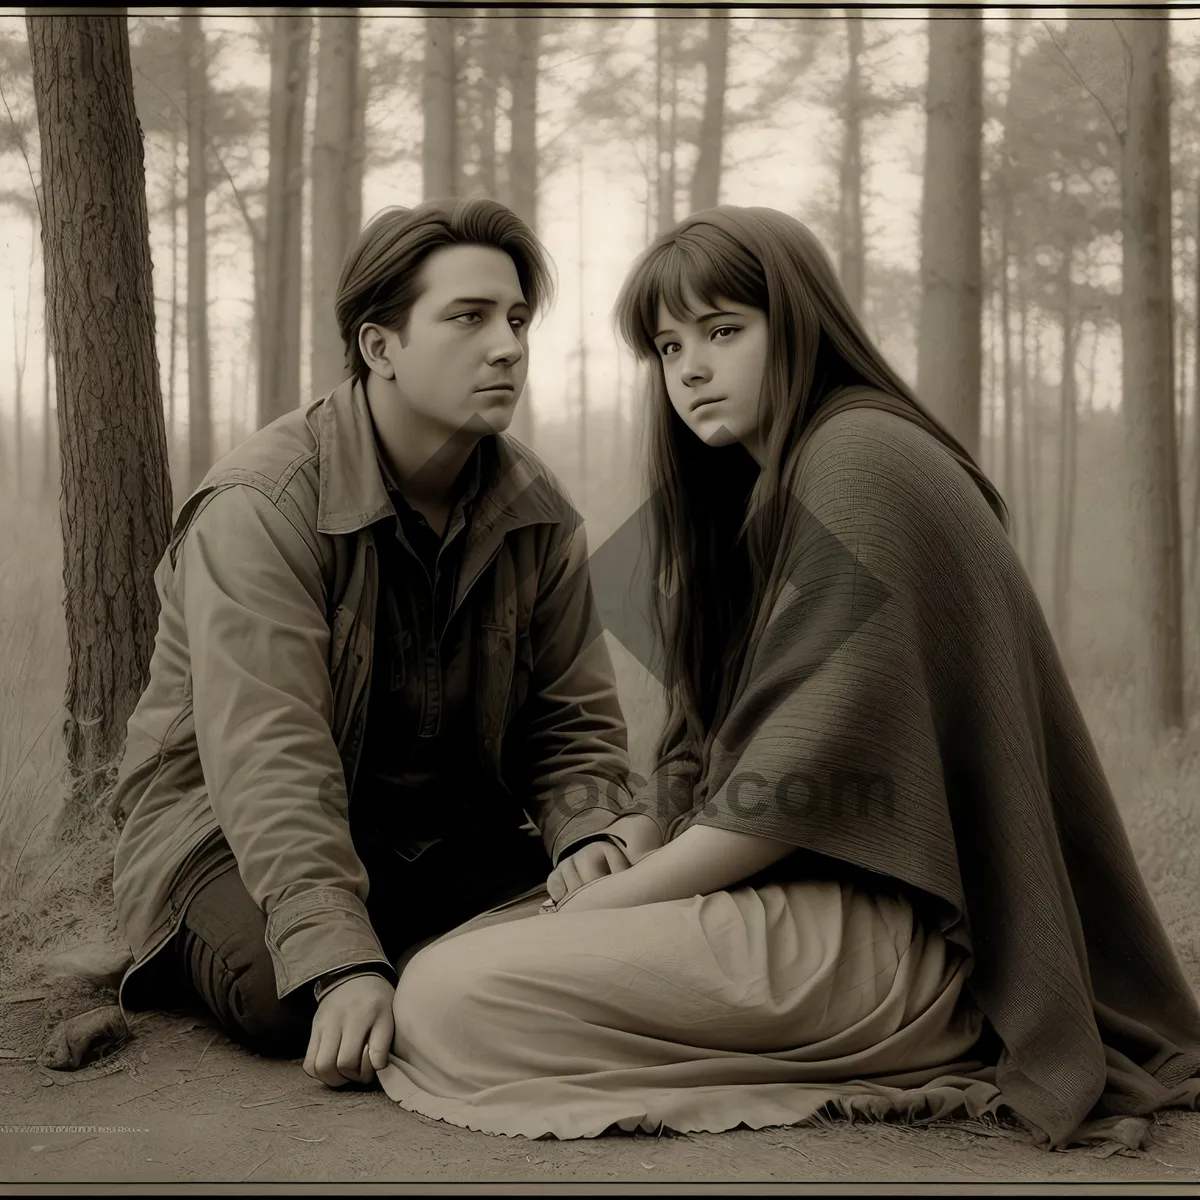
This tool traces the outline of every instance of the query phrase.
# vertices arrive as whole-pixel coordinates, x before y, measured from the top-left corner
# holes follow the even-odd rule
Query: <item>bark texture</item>
[[[1175,729],[1183,724],[1182,574],[1172,335],[1170,109],[1168,61],[1169,26],[1165,20],[1123,20],[1119,22],[1127,48],[1129,90],[1127,126],[1122,139],[1123,250],[1122,331],[1123,363],[1122,400],[1132,478],[1131,509],[1134,561],[1136,634],[1146,703],[1143,710],[1155,730]]]
[[[311,392],[314,397],[329,392],[348,375],[343,344],[337,325],[334,308],[338,281],[346,254],[360,231],[362,212],[362,146],[360,137],[362,98],[359,82],[359,18],[356,9],[323,11],[318,26],[317,96],[312,156],[313,218],[311,324]]]
[[[929,22],[929,63],[921,244],[922,305],[918,350],[918,394],[974,457],[980,449],[981,353],[981,251],[982,19],[979,15],[948,18],[941,15]]]
[[[308,15],[277,15],[273,17],[267,211],[264,263],[263,311],[260,329],[258,406],[260,427],[300,405],[300,368],[302,263],[303,133],[309,69],[309,48],[312,20]]]
[[[27,21],[40,140],[45,219],[43,230],[48,319],[54,348],[62,482],[60,507],[64,557],[65,611],[69,649],[65,733],[76,798],[91,803],[103,793],[124,742],[126,722],[146,682],[159,614],[153,574],[168,542],[171,502],[157,350],[142,141],[135,111],[126,17],[122,16],[60,16],[30,11]]]

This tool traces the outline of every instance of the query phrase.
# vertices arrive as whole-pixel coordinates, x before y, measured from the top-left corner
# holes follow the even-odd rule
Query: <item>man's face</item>
[[[384,356],[394,371],[393,383],[404,409],[450,437],[480,416],[493,433],[508,428],[528,372],[528,328],[532,317],[511,256],[493,246],[459,245],[439,248],[424,261],[419,277],[421,288],[403,333],[384,329]],[[387,423],[389,404],[374,414],[377,422]]]

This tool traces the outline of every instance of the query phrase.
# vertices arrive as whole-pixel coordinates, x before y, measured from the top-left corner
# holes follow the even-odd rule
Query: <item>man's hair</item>
[[[532,230],[511,210],[491,199],[428,201],[412,209],[396,207],[383,210],[364,228],[345,261],[339,281],[334,309],[346,355],[346,367],[361,381],[369,372],[358,344],[359,331],[366,322],[403,332],[412,308],[421,293],[419,273],[425,261],[435,250],[452,245],[491,246],[508,254],[513,261],[526,302],[535,314],[552,295],[553,285],[547,254]]]

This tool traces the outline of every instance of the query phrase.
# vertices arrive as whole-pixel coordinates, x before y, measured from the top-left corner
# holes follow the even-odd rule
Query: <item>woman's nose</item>
[[[711,377],[711,369],[702,358],[689,356],[685,358],[681,372],[681,378],[685,385],[691,386],[708,381]]]

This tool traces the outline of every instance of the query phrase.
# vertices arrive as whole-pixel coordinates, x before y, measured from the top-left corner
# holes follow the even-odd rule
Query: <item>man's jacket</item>
[[[180,511],[155,580],[162,606],[148,684],[131,718],[112,811],[122,830],[115,856],[114,893],[120,929],[139,968],[169,941],[192,894],[212,877],[228,842],[249,893],[263,910],[279,996],[336,969],[384,959],[366,912],[367,874],[353,847],[347,815],[365,729],[379,579],[372,524],[394,513],[379,467],[372,423],[362,385],[347,380],[328,396],[272,422],[215,465]],[[513,799],[535,824],[553,863],[571,843],[602,830],[630,803],[626,730],[592,596],[583,526],[563,488],[533,452],[502,433],[483,440],[492,468],[472,507],[453,605],[472,605],[480,648],[475,730],[482,759],[503,785],[504,766],[517,748],[530,791]],[[505,746],[518,715],[522,747]]]

